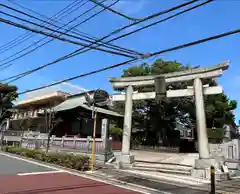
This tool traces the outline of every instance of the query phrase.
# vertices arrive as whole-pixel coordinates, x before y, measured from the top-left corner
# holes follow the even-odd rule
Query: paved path
[[[3,194],[53,194],[73,194],[77,193],[86,194],[91,194],[95,193],[102,194],[137,194],[137,192],[123,188],[118,187],[98,181],[81,177],[67,172],[44,165],[33,162],[29,162],[20,158],[15,157],[11,157],[0,152],[0,193]]]

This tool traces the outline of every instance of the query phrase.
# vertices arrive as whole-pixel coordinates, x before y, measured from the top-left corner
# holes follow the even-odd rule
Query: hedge
[[[59,152],[49,152],[47,153],[41,150],[37,149],[29,149],[20,147],[10,146],[6,146],[2,149],[6,152],[19,155],[37,160],[49,163],[54,164],[73,169],[80,170],[88,170],[89,168],[89,157],[85,155],[79,155],[81,154],[76,155],[67,153]]]

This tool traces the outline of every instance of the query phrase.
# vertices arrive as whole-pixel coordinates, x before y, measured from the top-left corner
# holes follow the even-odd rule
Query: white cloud
[[[117,5],[116,3],[115,8],[116,9],[119,11],[123,12],[124,14],[128,14],[130,15],[138,13],[143,9],[146,3],[146,1],[144,0],[139,0],[125,1],[124,0],[120,1]]]

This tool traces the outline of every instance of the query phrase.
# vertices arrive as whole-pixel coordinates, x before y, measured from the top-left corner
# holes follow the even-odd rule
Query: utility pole
[[[95,161],[95,140],[97,124],[97,110],[96,105],[99,106],[106,106],[108,103],[109,99],[109,95],[106,91],[98,89],[99,90],[94,91],[93,96],[90,96],[90,94],[86,92],[85,94],[85,98],[86,102],[89,107],[92,107],[92,118],[94,122],[93,127],[92,145],[92,152],[91,165],[90,167],[92,171],[94,171]]]
[[[52,130],[53,130],[55,126],[54,127],[53,120],[54,114],[52,110],[52,108],[50,108],[48,113],[47,109],[45,110],[46,114],[45,112],[46,116],[46,126],[48,133],[48,137],[47,141],[46,152],[48,152],[50,147],[50,141]]]

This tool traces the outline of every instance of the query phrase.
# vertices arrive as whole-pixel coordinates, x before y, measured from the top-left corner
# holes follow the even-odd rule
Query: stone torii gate
[[[213,79],[221,76],[224,70],[227,70],[229,66],[229,61],[227,61],[218,65],[206,68],[199,68],[182,71],[154,76],[140,76],[134,77],[112,78],[109,79],[114,89],[124,89],[126,94],[116,94],[112,96],[112,101],[125,101],[125,110],[124,121],[123,134],[122,149],[121,153],[120,162],[122,166],[127,165],[131,165],[134,161],[134,157],[130,153],[130,140],[131,136],[132,116],[132,106],[133,100],[151,99],[155,99],[158,95],[157,90],[160,90],[156,86],[158,85],[157,81],[159,77],[163,77],[166,83],[182,82],[189,81],[193,81],[193,86],[186,89],[176,90],[166,90],[166,97],[169,98],[176,97],[193,96],[195,97],[196,117],[198,138],[199,158],[195,163],[195,169],[204,169],[208,168],[211,164],[215,163],[215,160],[211,159],[209,152],[205,113],[203,95],[212,95],[222,93],[222,86],[216,86],[210,87],[207,85],[203,87],[202,80],[207,79]],[[155,87],[155,92],[147,92],[141,93],[135,92],[139,86],[146,86]]]

